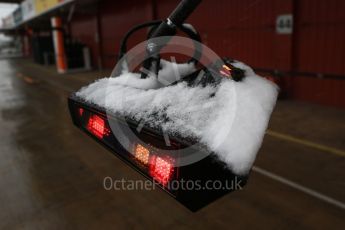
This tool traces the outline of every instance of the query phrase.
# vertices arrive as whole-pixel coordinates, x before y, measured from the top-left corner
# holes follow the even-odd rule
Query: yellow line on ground
[[[331,147],[320,144],[305,140],[292,136],[274,131],[270,130],[267,130],[266,133],[268,135],[277,138],[296,143],[303,145],[320,150],[334,154],[340,156],[345,157],[345,151]]]

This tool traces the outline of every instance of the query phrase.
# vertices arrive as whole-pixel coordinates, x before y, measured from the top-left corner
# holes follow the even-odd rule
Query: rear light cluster
[[[136,144],[134,149],[134,153],[135,159],[145,166],[149,166],[149,172],[150,176],[151,176],[160,183],[164,185],[165,185],[172,179],[174,170],[174,159],[168,156],[159,156],[155,154],[154,155],[154,151],[150,150],[139,144]]]
[[[174,164],[175,162],[173,158],[168,156],[158,155],[158,150],[151,146],[144,147],[143,145],[134,143],[133,154],[129,154],[127,158],[129,159],[134,158],[134,163],[140,167],[145,169],[148,175],[163,185],[165,185],[173,178],[174,170]],[[89,111],[82,108],[77,109],[77,113],[84,121],[84,126],[89,133],[95,137],[103,142],[107,142],[107,139],[111,136],[111,131],[105,116],[94,114]]]
[[[178,153],[172,156],[170,150],[179,150],[187,147],[190,148],[192,155],[200,151],[198,147],[184,140],[183,142],[178,139],[170,138],[172,145],[165,151],[158,150],[155,146],[165,146],[164,136],[160,133],[145,127],[142,128],[140,133],[135,132],[137,125],[134,121],[126,120],[110,113],[106,114],[105,110],[94,105],[88,103],[74,95],[69,98],[69,107],[74,124],[84,132],[88,134],[101,144],[106,147],[115,155],[149,179],[154,179],[164,191],[191,210],[195,211],[234,189],[228,186],[219,190],[205,189],[202,187],[199,189],[184,189],[183,181],[190,182],[198,182],[201,186],[210,181],[219,181],[228,185],[237,184],[236,180],[241,180],[241,185],[245,185],[246,177],[239,178],[215,158],[211,154],[195,163],[182,166],[178,166],[177,162],[180,162],[182,157],[188,157],[181,151],[174,151]],[[116,122],[116,129],[128,129],[128,125],[136,136],[145,141],[139,143],[136,138],[132,139],[128,135],[127,148],[124,148],[110,126],[111,122]],[[168,186],[174,179],[182,184],[172,183]]]

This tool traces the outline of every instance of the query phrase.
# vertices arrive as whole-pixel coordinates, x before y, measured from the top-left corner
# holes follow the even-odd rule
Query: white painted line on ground
[[[314,190],[308,188],[304,186],[289,180],[276,174],[270,172],[259,167],[255,166],[254,165],[253,170],[253,171],[277,181],[282,183],[293,188],[318,199],[328,203],[345,210],[345,203],[342,202],[322,194]]]

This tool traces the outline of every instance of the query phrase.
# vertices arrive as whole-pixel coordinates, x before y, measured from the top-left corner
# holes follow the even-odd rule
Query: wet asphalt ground
[[[271,120],[270,126],[249,181],[245,189],[227,195],[195,213],[189,211],[159,189],[152,191],[108,191],[103,188],[103,179],[108,176],[115,179],[144,180],[141,176],[73,126],[70,120],[66,100],[70,92],[100,77],[107,76],[110,72],[98,72],[58,75],[54,68],[38,66],[27,60],[15,59],[11,60],[0,60],[0,229],[159,229],[285,229],[343,229],[345,225],[345,116],[344,110],[301,102],[287,101],[279,101]]]

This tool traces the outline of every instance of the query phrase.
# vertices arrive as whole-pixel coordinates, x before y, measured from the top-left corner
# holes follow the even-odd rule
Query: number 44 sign
[[[276,32],[279,34],[291,34],[293,31],[293,18],[292,14],[286,14],[284,15],[279,15],[276,20]]]

